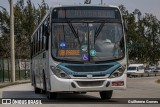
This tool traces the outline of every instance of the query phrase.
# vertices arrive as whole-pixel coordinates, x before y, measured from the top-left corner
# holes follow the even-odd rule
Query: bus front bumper
[[[62,79],[57,77],[57,76],[53,75],[52,74],[50,79],[52,81],[50,82],[51,84],[51,88],[50,92],[95,92],[111,90],[122,90],[126,89],[126,74],[124,74],[120,77],[117,78],[113,78],[109,79],[111,78],[95,79]]]

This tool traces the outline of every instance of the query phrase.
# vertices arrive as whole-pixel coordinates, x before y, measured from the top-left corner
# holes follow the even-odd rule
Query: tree
[[[0,42],[0,56],[3,57],[4,56],[5,57],[9,57],[10,53],[10,43],[9,30],[9,26],[8,26],[10,21],[9,20],[9,14],[5,8],[1,7],[2,9],[2,11],[0,11],[0,17],[1,15],[0,21],[1,25],[0,26],[1,33]]]
[[[128,24],[128,30],[126,33],[127,45],[130,46],[129,51],[129,58],[134,61],[143,63],[144,62],[153,62],[153,63],[159,60],[160,60],[160,54],[159,56],[160,50],[160,22],[153,14],[149,14],[147,13],[142,17],[141,13],[139,9],[135,9],[132,13],[129,13],[127,9],[123,6],[125,5],[120,5],[119,7],[122,13],[123,17],[126,21]],[[33,32],[44,16],[45,15],[48,8],[47,3],[43,2],[36,7],[34,5],[31,1],[32,0],[18,0],[14,7],[15,23],[15,34],[16,58],[29,58],[30,56],[30,46],[31,36]],[[1,31],[0,44],[0,56],[7,58],[10,56],[10,47],[9,26],[9,15],[5,8],[1,7],[2,9],[0,12],[0,27]],[[136,18],[138,19],[136,22]],[[137,59],[139,60],[134,60]]]
[[[130,60],[133,60],[137,62],[142,62],[140,63],[147,62],[155,62],[156,64],[156,61],[160,60],[160,54],[159,56],[160,50],[160,23],[156,17],[151,14],[145,14],[143,18],[141,15],[141,13],[139,9],[135,9],[133,13],[129,13],[123,5],[120,5],[119,7],[123,15],[123,18],[128,22],[128,26],[129,30],[125,33],[127,33],[127,45],[130,46],[129,49],[129,56]],[[139,60],[134,60],[136,59],[138,59]]]
[[[151,14],[146,13],[144,19],[143,17],[144,32],[144,37],[148,46],[148,59],[150,62],[155,63],[159,60],[160,60],[160,54],[159,56],[160,50],[160,25],[159,21],[156,17]]]
[[[31,36],[36,27],[39,23],[45,14],[47,10],[47,6],[43,4],[46,4],[44,1],[37,9],[34,5],[31,1],[32,0],[26,0],[28,1],[22,0],[18,0],[14,7],[15,25],[15,40],[16,58],[29,58],[30,56],[30,46]],[[9,57],[9,53],[8,51],[10,50],[9,41],[9,17],[11,16],[9,16],[7,11],[3,11],[4,12],[0,12],[0,14],[2,14],[4,21],[0,20],[3,24],[4,22],[5,27],[2,28],[2,30],[3,34],[1,39],[0,40],[0,46],[2,51],[1,54],[2,56],[7,58]],[[5,8],[3,9],[5,10]],[[26,4],[28,5],[25,5]]]

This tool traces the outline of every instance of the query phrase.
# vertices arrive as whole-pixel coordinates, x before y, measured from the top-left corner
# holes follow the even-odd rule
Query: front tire
[[[105,100],[106,99],[111,99],[113,92],[113,90],[109,90],[111,91],[105,91],[99,92],[101,99]]]
[[[56,99],[57,97],[57,93],[55,92],[47,92],[47,98],[50,99]]]
[[[87,94],[87,92],[80,92],[80,94]]]
[[[72,92],[75,94],[86,94],[88,92]]]

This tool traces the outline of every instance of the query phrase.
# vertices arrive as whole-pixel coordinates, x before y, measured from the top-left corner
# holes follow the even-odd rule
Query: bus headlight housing
[[[109,78],[114,78],[122,76],[126,68],[126,65],[120,67],[110,75]]]
[[[50,67],[52,71],[58,78],[69,79],[70,79],[70,76],[65,73],[65,72],[58,68],[53,66],[50,66]]]

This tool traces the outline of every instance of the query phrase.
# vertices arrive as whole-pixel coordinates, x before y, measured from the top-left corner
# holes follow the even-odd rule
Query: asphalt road
[[[160,84],[156,84],[158,83],[154,82],[158,79],[160,79],[160,77],[144,77],[142,78],[127,78],[127,89],[122,91],[123,90],[118,90],[114,91],[113,96],[112,95],[113,100],[106,101],[105,104],[100,98],[99,93],[93,92],[89,92],[86,94],[72,94],[62,93],[58,95],[58,99],[54,101],[55,103],[56,104],[38,105],[31,105],[34,107],[44,107],[42,106],[49,107],[76,107],[106,107],[110,106],[117,107],[129,107],[127,106],[134,107],[159,107],[160,105],[160,104],[115,104],[117,103],[121,103],[124,97],[125,98],[130,98],[127,100],[134,98],[160,98]],[[0,89],[0,98],[43,98],[47,100],[46,97],[46,95],[42,94],[36,94],[33,92],[33,88],[30,83],[26,84],[22,84],[8,87]],[[11,107],[9,106],[16,107],[22,107],[22,105],[5,105],[0,105],[0,107]],[[111,103],[114,102],[114,104],[109,104],[107,103]],[[23,105],[28,107],[30,105]]]

